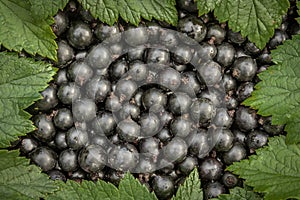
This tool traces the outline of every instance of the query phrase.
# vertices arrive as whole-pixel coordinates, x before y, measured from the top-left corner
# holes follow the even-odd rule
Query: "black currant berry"
[[[141,133],[141,126],[134,121],[130,119],[126,119],[118,123],[117,127],[117,131],[121,139],[122,139],[128,142],[133,142],[137,140],[140,137]]]
[[[79,86],[78,86],[73,82],[68,82],[68,83],[61,85],[58,90],[57,95],[60,101],[64,104],[70,105],[70,104],[81,96],[80,90]]]
[[[240,106],[242,107],[239,107],[236,113],[235,118],[235,122],[238,128],[242,131],[246,132],[256,128],[258,125],[257,120],[257,116],[255,111],[249,108]]]
[[[207,29],[203,22],[199,19],[195,17],[185,17],[187,18],[183,18],[178,21],[177,30],[184,33],[188,36],[192,38],[198,42],[200,42],[204,39],[206,35]]]
[[[222,163],[217,160],[218,159],[212,158],[206,158],[199,166],[199,172],[200,176],[203,180],[204,179],[212,181],[210,180],[216,180],[220,178],[222,174],[223,170],[222,167]]]
[[[71,172],[76,170],[78,167],[77,153],[74,151],[70,149],[65,149],[67,150],[62,151],[59,156],[59,164],[62,170],[67,172]]]
[[[31,160],[44,171],[48,171],[53,169],[56,165],[57,159],[57,154],[51,149],[47,147],[41,146],[43,147],[39,147],[33,151],[30,155]]]
[[[68,145],[68,147],[72,148],[73,150],[77,150],[82,148],[83,147],[87,145],[88,141],[88,133],[84,130],[82,130],[74,127],[70,129],[69,129],[66,135],[66,141]]]
[[[240,81],[251,81],[255,75],[257,70],[257,68],[256,61],[250,57],[238,57],[233,64],[233,68],[232,75],[233,77]]]
[[[232,164],[233,162],[237,162],[245,158],[247,154],[245,147],[241,144],[237,142],[233,146],[229,151],[225,152],[224,151],[223,158],[224,162],[228,165]]]
[[[134,146],[130,144],[126,144],[124,145],[118,145],[111,148],[108,152],[108,163],[110,167],[117,170],[124,171],[133,170],[136,166],[139,160],[139,157],[138,152]]]
[[[210,139],[208,136],[207,131],[203,129],[199,129],[198,131],[194,131],[188,136],[187,141],[189,152],[200,159],[208,155],[209,152],[213,147],[211,143]]]
[[[34,123],[37,128],[38,129],[34,132],[34,136],[41,141],[45,142],[49,142],[50,141],[54,138],[56,131],[53,123],[51,117],[46,115],[47,114],[41,114],[34,117]]]
[[[70,44],[74,47],[78,49],[83,49],[87,47],[87,46],[91,44],[93,38],[93,34],[92,31],[88,25],[88,24],[81,22],[77,22],[73,24],[70,26],[67,37]]]
[[[185,141],[182,139],[178,137],[175,137],[163,148],[164,158],[172,162],[182,162],[187,154],[188,148],[188,147]]]
[[[72,127],[73,123],[73,117],[71,111],[67,108],[62,108],[58,110],[54,117],[54,120],[53,120],[56,127],[63,130],[66,130]]]
[[[72,105],[72,109],[74,120],[82,122],[84,121],[86,122],[90,121],[96,117],[96,115],[97,107],[94,101],[90,99],[77,99]]]
[[[81,150],[78,157],[78,161],[81,168],[85,171],[91,173],[99,172],[101,170],[106,166],[107,160],[107,155],[105,151],[101,146],[97,145],[89,145]]]
[[[218,197],[219,195],[225,193],[225,188],[221,183],[217,182],[211,182],[213,183],[209,183],[206,187],[204,191],[205,197],[205,199],[210,199]]]
[[[167,176],[155,176],[152,182],[152,187],[157,197],[158,197],[162,199],[167,199],[173,195],[174,191],[174,184],[173,180],[169,177]]]
[[[57,91],[55,87],[50,85],[42,92],[41,91],[42,98],[36,102],[36,106],[39,110],[44,111],[48,111],[56,106],[58,103]]]

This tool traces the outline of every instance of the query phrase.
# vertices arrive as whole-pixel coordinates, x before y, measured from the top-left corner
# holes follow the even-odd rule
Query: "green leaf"
[[[33,13],[37,16],[41,17],[43,19],[47,18],[49,16],[54,16],[60,8],[61,10],[65,7],[69,0],[29,0],[31,4],[31,9]]]
[[[198,10],[198,15],[200,16],[214,10],[216,5],[218,5],[219,4],[221,0],[197,0],[197,5],[199,12]]]
[[[257,194],[252,191],[247,190],[243,188],[238,187],[234,187],[236,188],[230,189],[230,194],[222,194],[218,196],[219,197],[212,200],[260,200],[264,199]]]
[[[144,1],[136,0],[119,0],[115,1],[107,0],[98,0],[100,1],[92,0],[79,0],[83,7],[91,12],[94,17],[99,18],[99,20],[104,22],[110,25],[114,24],[118,19],[119,15],[127,22],[137,25],[141,21],[141,17],[147,20],[151,20],[154,18],[161,21],[165,21],[173,25],[176,25],[178,20],[176,6],[175,8],[176,0],[142,0]]]
[[[150,200],[155,200],[157,199],[154,193],[150,193],[148,189],[137,180],[129,173],[127,173],[124,178],[124,179],[121,180],[119,186],[119,190],[120,196],[122,200],[133,200],[137,199]]]
[[[51,200],[63,200],[67,199],[78,200],[88,199],[91,200],[97,200],[101,199],[108,200],[118,200],[119,196],[118,191],[116,187],[110,183],[107,183],[101,180],[100,180],[96,182],[88,181],[84,180],[80,183],[70,180],[69,180],[65,183],[60,181],[56,181],[57,185],[61,188],[58,191],[54,193],[49,195],[46,199]]]
[[[237,174],[244,179],[246,184],[253,187],[255,191],[265,193],[265,199],[269,200],[277,199],[300,198],[300,146],[295,144],[287,145],[285,142],[285,136],[279,137],[270,138],[268,146],[263,148],[256,151],[257,155],[253,155],[249,157],[249,160],[243,160],[239,162],[234,163],[230,166],[227,169]]]
[[[16,199],[20,200],[29,199],[38,199],[42,197],[45,197],[47,193],[53,192],[58,188],[54,184],[54,182],[49,179],[47,175],[42,173],[38,167],[33,165],[29,165],[29,160],[19,157],[19,152],[14,150],[15,151],[0,150],[0,189],[1,199],[7,199],[5,200]]]
[[[300,136],[299,132],[300,126],[300,75],[300,70],[299,66],[300,60],[300,35],[295,35],[292,40],[287,41],[276,49],[271,52],[273,60],[277,64],[268,68],[269,69],[259,74],[261,81],[255,86],[256,90],[252,94],[252,96],[243,102],[246,105],[258,110],[258,114],[265,116],[272,115],[272,124],[286,124],[285,130],[287,131],[287,142],[289,143],[296,142],[294,143],[300,142]]]
[[[1,52],[0,55],[0,123],[0,148],[2,148],[10,146],[10,142],[16,140],[19,136],[24,135],[28,132],[33,131],[34,127],[29,119],[31,115],[21,110],[26,108],[41,97],[38,91],[41,91],[47,87],[47,83],[55,73],[51,67],[51,65],[43,62],[37,62],[32,59],[26,58],[19,58],[17,54],[11,53]]]
[[[38,54],[42,56],[47,57],[53,60],[57,60],[57,52],[56,54],[57,45],[54,39],[56,38],[52,31],[50,26],[54,21],[49,19],[44,20],[33,16],[31,12],[31,6],[28,1],[12,0],[0,0],[0,42],[5,48],[19,52],[24,49],[28,53],[33,55]]]
[[[278,27],[281,23],[282,17],[287,11],[289,7],[289,0],[224,0],[212,1],[198,0],[199,14],[203,14],[208,12],[214,9],[214,14],[220,22],[228,21],[228,26],[234,31],[239,32],[245,37],[247,36],[249,40],[255,43],[258,47],[262,49],[273,35],[274,33],[274,29]]]
[[[201,184],[198,172],[196,167],[190,174],[188,178],[185,181],[179,188],[177,192],[175,197],[172,198],[172,200],[202,200],[203,198],[203,193],[201,188]]]
[[[50,200],[63,200],[67,199],[78,200],[86,199],[93,200],[97,200],[101,199],[108,200],[118,200],[120,199],[125,200],[129,199],[130,200],[140,199],[147,200],[155,200],[157,199],[154,193],[149,193],[148,189],[145,186],[141,185],[139,181],[134,178],[131,174],[127,173],[124,178],[120,181],[119,190],[114,186],[110,183],[100,180],[96,182],[89,181],[83,180],[81,184],[71,180],[68,180],[66,184],[62,182],[58,181],[57,183],[61,189],[56,192],[50,195],[45,199]]]

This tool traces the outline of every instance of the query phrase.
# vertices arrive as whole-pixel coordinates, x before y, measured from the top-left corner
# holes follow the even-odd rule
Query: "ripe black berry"
[[[172,196],[174,191],[174,183],[172,179],[170,177],[166,176],[155,176],[152,182],[152,187],[157,197],[161,198],[162,199],[166,199]]]
[[[207,158],[200,164],[199,169],[200,176],[202,179],[211,180],[216,180],[220,178],[222,174],[222,163],[217,160],[213,158]]]
[[[63,171],[70,172],[75,171],[78,167],[77,153],[74,151],[70,149],[65,149],[67,150],[62,151],[59,156],[59,165]]]
[[[36,149],[35,149],[30,155],[31,160],[44,171],[48,171],[54,168],[56,164],[57,160],[57,154],[51,149],[47,147],[40,147]]]
[[[54,117],[54,120],[53,120],[56,127],[63,130],[66,130],[72,127],[73,123],[73,118],[72,114],[70,110],[66,108],[63,108],[58,110]]]
[[[101,146],[97,145],[89,145],[81,150],[78,157],[78,161],[81,168],[85,171],[90,173],[93,172],[98,172],[103,169],[106,165],[107,161],[107,156],[105,151]]]
[[[250,57],[240,57],[236,59],[233,65],[233,69],[232,74],[233,77],[240,81],[251,81],[255,75],[257,70],[257,68],[256,61]]]
[[[179,162],[183,161],[186,155],[187,155],[188,147],[185,141],[182,139],[178,137],[174,137],[165,147],[163,147],[164,158],[172,162]]]
[[[34,132],[34,136],[38,139],[44,142],[51,141],[54,137],[56,132],[55,129],[54,125],[50,116],[48,116],[44,114],[39,114],[41,115],[37,115],[34,120],[34,123],[37,128],[38,129]]]
[[[77,22],[73,24],[72,24],[68,32],[68,33],[67,37],[70,44],[74,47],[79,49],[83,49],[92,43],[93,36],[92,32],[90,28],[86,23],[81,22]]]
[[[66,135],[66,141],[68,145],[68,147],[73,148],[71,149],[76,150],[80,149],[86,145],[87,145],[88,141],[88,133],[84,130],[82,130],[74,127],[70,129],[69,129]]]

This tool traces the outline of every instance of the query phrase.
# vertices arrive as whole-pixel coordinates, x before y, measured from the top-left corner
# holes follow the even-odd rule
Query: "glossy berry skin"
[[[129,117],[135,120],[138,120],[140,117],[140,108],[135,104],[127,102],[127,103],[124,104],[118,114],[119,114],[119,118],[121,119],[125,119]]]
[[[190,109],[190,114],[192,118],[193,119],[201,124],[203,124],[209,122],[216,114],[216,109],[212,102],[208,99],[204,98],[200,98],[196,100],[195,100],[191,106]]]
[[[75,101],[72,106],[72,110],[74,119],[74,121],[79,121],[81,122],[86,121],[86,122],[90,121],[96,117],[96,113],[97,109],[96,105],[94,101],[90,99],[79,99]]]
[[[206,35],[207,29],[203,22],[199,19],[195,17],[185,17],[187,18],[180,19],[178,23],[177,30],[178,30],[183,33],[188,34],[186,35],[192,38],[198,42],[200,42],[204,39]]]
[[[188,147],[185,141],[182,139],[178,137],[174,137],[163,149],[164,158],[170,161],[171,162],[178,162],[176,163],[183,161],[186,155],[187,155]]]
[[[137,47],[136,46],[145,44],[148,40],[149,39],[149,35],[146,28],[145,28],[141,26],[137,28],[133,27],[129,27],[129,29],[128,30],[124,32],[124,38],[127,44],[133,47]]]
[[[233,32],[232,30],[228,30],[227,34],[228,40],[232,42],[233,43],[238,44],[242,44],[246,39],[242,36],[240,32]]]
[[[139,143],[139,147],[140,153],[142,153],[147,157],[154,157],[158,155],[159,153],[159,141],[158,139],[153,137],[149,137],[149,138],[142,139]]]
[[[57,95],[59,99],[63,104],[68,104],[66,105],[72,104],[72,102],[79,98],[81,95],[79,86],[77,85],[73,82],[68,82],[68,83],[61,85],[58,90]]]
[[[129,66],[128,76],[129,76],[135,81],[142,81],[146,79],[148,75],[148,69],[147,65],[142,62],[142,61],[137,60],[132,62],[131,62]]]
[[[212,124],[219,128],[221,127],[230,128],[232,124],[233,119],[232,118],[229,114],[227,109],[219,108],[217,111],[215,116],[212,122]]]
[[[201,66],[198,70],[198,78],[202,84],[209,86],[212,86],[217,84],[221,82],[222,76],[221,67],[218,63],[213,61],[209,61]]]
[[[192,129],[192,122],[188,119],[186,119],[182,117],[177,117],[176,119],[171,122],[170,127],[171,133],[175,136],[181,137],[183,138],[187,137],[190,133]]]
[[[273,36],[269,42],[269,47],[272,49],[277,48],[275,47],[281,44],[287,39],[288,39],[288,37],[286,33],[280,30],[275,30],[274,36]]]
[[[176,91],[178,87],[179,87],[181,83],[180,76],[179,72],[172,68],[168,68],[163,70],[158,73],[158,84],[159,84],[164,87],[172,91]]]
[[[160,120],[157,115],[151,112],[147,113],[145,113],[141,115],[139,122],[139,123],[141,126],[141,137],[148,137],[153,136],[157,134],[161,127]]]
[[[249,135],[248,133],[246,141],[247,146],[251,149],[255,149],[260,148],[266,145],[268,141],[268,136],[265,132],[257,130],[252,131]]]
[[[115,146],[108,151],[108,163],[110,167],[117,170],[124,171],[133,170],[137,164],[139,160],[139,157],[138,152],[134,146],[130,144],[126,144],[124,145],[119,145]]]
[[[137,84],[132,80],[127,80],[123,79],[119,81],[118,80],[115,90],[115,94],[119,97],[121,101],[128,100],[133,96],[137,89]]]
[[[226,31],[222,28],[221,27],[221,26],[217,24],[215,24],[208,26],[208,28],[206,38],[211,39],[212,39],[215,44],[221,44],[223,40],[224,40],[226,35]]]
[[[223,43],[217,46],[217,52],[218,52],[216,56],[216,61],[222,65],[222,66],[226,67],[232,64],[234,60],[235,55],[235,51],[234,47],[231,44],[224,42]]]
[[[54,24],[52,25],[52,29],[54,33],[58,36],[59,36],[66,31],[69,21],[68,17],[67,16],[64,12],[60,11],[58,11],[58,12],[54,17]]]
[[[119,111],[122,107],[122,105],[118,97],[114,95],[112,95],[108,97],[107,98],[105,102],[105,109],[108,111],[115,112]]]
[[[229,172],[225,172],[222,177],[222,182],[224,185],[225,186],[229,188],[233,188],[234,187],[238,184],[239,181],[238,177],[233,174]]]
[[[70,66],[68,70],[68,76],[69,80],[74,82],[81,86],[83,85],[92,78],[93,74],[93,72],[92,68],[87,65],[87,63],[83,61],[74,61]]]
[[[250,82],[244,82],[246,83],[242,83],[238,88],[236,93],[237,95],[237,100],[241,102],[245,100],[247,98],[251,96],[251,94],[254,90],[254,83]]]
[[[188,12],[195,12],[197,11],[197,7],[195,2],[192,0],[178,0],[177,3],[179,7],[180,8]]]
[[[85,146],[87,145],[88,141],[88,133],[86,131],[79,129],[77,129],[73,127],[74,128],[69,129],[66,135],[66,141],[68,145],[71,149],[76,150],[80,149]]]
[[[166,128],[164,128],[160,130],[156,136],[161,142],[167,142],[171,140],[172,136],[171,132]]]
[[[115,24],[112,26],[107,25],[102,23],[100,23],[96,28],[94,33],[99,40],[102,41],[109,38],[114,36],[120,32],[120,31],[117,25]]]
[[[164,107],[167,103],[167,97],[165,93],[161,90],[156,88],[151,88],[143,93],[142,98],[142,103],[145,109],[149,109],[155,105],[158,105]]]
[[[36,102],[36,106],[39,110],[44,111],[48,111],[56,106],[58,103],[57,91],[55,87],[50,85],[42,92],[41,91],[42,98]]]
[[[70,110],[66,108],[63,108],[58,110],[54,117],[54,120],[53,120],[56,127],[63,130],[66,130],[72,127],[73,123],[73,118],[72,114]]]
[[[98,113],[96,118],[91,122],[91,128],[93,132],[97,135],[104,135],[109,136],[113,134],[113,130],[114,130],[117,124],[116,125],[116,121],[112,113],[108,112],[104,112],[102,113]]]
[[[78,161],[81,168],[85,171],[90,173],[93,172],[98,172],[103,169],[106,165],[107,161],[107,156],[105,151],[101,146],[97,145],[89,145],[81,150],[78,157]]]
[[[225,193],[225,188],[221,183],[217,182],[211,182],[213,183],[209,183],[206,187],[204,191],[205,197],[205,199],[209,199],[218,197],[221,194]]]
[[[54,140],[56,148],[61,149],[59,150],[66,149],[68,146],[66,142],[66,133],[64,132],[60,132],[56,133]]]
[[[236,59],[233,65],[232,76],[235,78],[240,81],[251,81],[254,77],[256,73],[257,69],[257,65],[255,60],[250,57],[241,57],[237,59]]]
[[[160,64],[164,65],[169,64],[170,60],[170,53],[166,50],[162,49],[158,49],[152,48],[147,51],[147,55],[146,62],[149,63],[153,63]]]
[[[213,158],[207,158],[200,164],[199,169],[200,176],[202,179],[211,180],[216,180],[220,178],[222,174],[223,170],[222,167],[222,163],[217,160]]]
[[[96,101],[97,102],[102,102],[104,101],[111,90],[111,82],[107,80],[104,76],[94,76],[90,81],[86,83],[85,88],[85,92],[87,97]]]
[[[187,46],[177,46],[174,51],[174,53],[173,57],[174,61],[180,64],[188,64],[191,60],[193,56],[191,49]]]
[[[22,153],[27,154],[34,150],[38,147],[38,144],[36,140],[32,138],[24,138],[21,142],[21,144],[20,149]]]
[[[30,156],[31,160],[44,171],[48,171],[54,168],[56,164],[57,160],[57,154],[51,149],[47,147],[40,147],[36,149],[30,154]]]
[[[77,153],[74,151],[70,149],[66,149],[60,153],[58,161],[60,166],[63,171],[70,172],[74,171],[78,168],[78,164]]]
[[[37,128],[38,129],[34,132],[34,136],[41,141],[45,142],[49,142],[50,141],[54,138],[56,131],[53,123],[51,118],[48,116],[44,114],[39,114],[41,115],[37,115],[34,120],[34,123]]]
[[[260,54],[260,50],[255,44],[251,42],[247,42],[244,46],[244,50],[247,55],[256,56]]]
[[[58,62],[59,67],[62,67],[69,62],[74,58],[74,50],[70,47],[66,41],[62,40],[63,41],[58,42],[58,48],[57,52]]]
[[[258,126],[256,112],[253,110],[249,108],[245,107],[239,107],[236,113],[235,118],[235,122],[238,128],[242,131],[246,132],[256,128]]]
[[[263,118],[263,127],[264,131],[265,131],[269,134],[274,135],[278,134],[282,132],[284,127],[283,125],[272,125],[272,117],[265,117],[267,118]]]
[[[78,49],[83,49],[87,47],[87,46],[91,44],[93,37],[92,31],[88,25],[88,24],[81,22],[77,22],[73,24],[72,24],[68,32],[68,33],[67,37],[70,44],[74,47]]]
[[[173,114],[178,115],[184,114],[188,112],[190,107],[192,103],[192,101],[189,95],[185,93],[181,92],[176,92],[169,97],[168,102],[169,109]]]
[[[102,44],[100,44],[98,45],[93,47],[89,53],[86,59],[88,65],[94,69],[107,69],[112,60],[112,55],[110,51],[107,47]]]
[[[170,177],[166,176],[155,176],[152,182],[152,187],[157,197],[161,199],[166,199],[172,196],[174,191],[174,183],[172,179]]]
[[[54,77],[54,80],[57,85],[59,86],[63,84],[66,84],[68,81],[67,74],[67,70],[66,68],[62,68],[61,70],[60,68]]]
[[[191,71],[187,71],[189,72],[183,72],[181,75],[181,83],[178,89],[178,91],[183,92],[187,94],[192,98],[196,96],[201,90],[200,82],[199,81],[195,72]]]
[[[51,180],[55,181],[58,180],[66,182],[65,181],[67,180],[66,177],[61,171],[57,170],[50,170],[52,171],[48,171],[47,173]]]
[[[233,145],[234,137],[233,133],[228,129],[223,129],[217,132],[216,138],[217,136],[217,141],[215,147],[216,150],[222,152],[222,151],[226,151],[230,150]]]
[[[125,59],[121,59],[119,60],[118,60],[111,65],[109,71],[110,69],[110,76],[114,79],[118,79],[122,77],[128,70],[128,64],[126,60]]]
[[[229,151],[225,152],[224,151],[223,158],[224,162],[228,165],[232,164],[233,162],[237,162],[245,158],[247,154],[245,147],[241,144],[237,142],[233,146]]]
[[[178,167],[181,172],[186,175],[190,174],[190,173],[198,164],[198,162],[196,158],[194,157],[188,156],[190,157],[186,157],[185,160],[178,164]]]
[[[209,151],[211,150],[213,146],[212,145],[209,137],[206,130],[202,129],[201,129],[197,131],[193,131],[188,137],[187,140],[187,144],[189,149],[189,153],[199,158],[200,159],[208,155]]]
[[[127,60],[131,62],[131,61],[138,60],[143,60],[145,52],[145,48],[143,47],[137,47],[135,48],[130,48],[127,55]]]
[[[137,140],[140,136],[141,132],[141,128],[139,124],[138,124],[134,121],[130,119],[126,119],[118,123],[117,127],[117,131],[120,137],[121,138],[126,141],[129,142],[133,142]]]

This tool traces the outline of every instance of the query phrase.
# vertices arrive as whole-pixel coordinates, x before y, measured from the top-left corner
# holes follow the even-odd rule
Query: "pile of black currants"
[[[206,200],[217,196],[236,186],[242,186],[243,181],[233,174],[224,170],[228,165],[241,160],[254,153],[256,149],[267,144],[268,137],[283,133],[283,126],[272,126],[270,117],[261,117],[253,110],[240,104],[252,93],[254,86],[259,80],[256,75],[272,64],[270,50],[300,31],[299,25],[295,22],[296,12],[292,5],[288,15],[283,17],[282,25],[278,28],[265,49],[261,50],[238,33],[230,30],[225,23],[221,24],[210,14],[197,17],[196,5],[190,0],[178,0],[179,21],[177,28],[159,21],[143,22],[137,27],[131,26],[121,20],[113,26],[106,25],[96,20],[76,2],[71,1],[64,10],[56,14],[53,30],[58,37],[58,62],[54,64],[59,70],[47,89],[40,93],[44,97],[28,109],[33,115],[32,119],[37,129],[21,139],[17,146],[25,156],[29,158],[54,180],[105,180],[117,185],[127,171],[132,173],[161,199],[169,199],[187,176],[196,166],[199,170]]]

